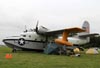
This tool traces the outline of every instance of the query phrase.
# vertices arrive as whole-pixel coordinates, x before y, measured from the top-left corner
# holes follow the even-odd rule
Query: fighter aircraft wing
[[[49,31],[44,33],[44,35],[49,36],[58,36],[64,32],[64,31],[68,33],[75,33],[82,32],[86,31],[82,29],[77,27],[73,27],[75,28],[68,28],[59,30]]]

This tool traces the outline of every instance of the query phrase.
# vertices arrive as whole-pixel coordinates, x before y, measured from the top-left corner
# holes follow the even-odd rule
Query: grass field
[[[81,57],[72,57],[61,55],[48,55],[41,53],[31,52],[23,51],[25,52],[21,51],[20,51],[16,53],[12,53],[11,51],[12,50],[7,47],[0,47],[0,68],[99,68],[100,66],[100,54],[98,55],[91,55],[81,54]],[[9,53],[13,55],[13,58],[11,59],[5,59],[5,55],[8,53]]]

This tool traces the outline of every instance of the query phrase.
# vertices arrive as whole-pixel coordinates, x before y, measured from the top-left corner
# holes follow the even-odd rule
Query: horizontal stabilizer
[[[91,37],[99,35],[98,33],[92,33],[94,34],[89,34],[81,35],[78,37]]]

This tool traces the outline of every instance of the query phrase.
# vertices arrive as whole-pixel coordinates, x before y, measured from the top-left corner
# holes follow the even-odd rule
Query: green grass
[[[91,55],[81,54],[81,57],[72,57],[61,55],[47,55],[42,53],[30,52],[24,51],[26,52],[20,51],[16,53],[11,53],[11,49],[10,49],[7,47],[0,47],[0,68],[99,68],[100,66],[100,54],[98,55]],[[5,59],[5,55],[8,53],[9,53],[13,55],[13,58],[11,59]]]

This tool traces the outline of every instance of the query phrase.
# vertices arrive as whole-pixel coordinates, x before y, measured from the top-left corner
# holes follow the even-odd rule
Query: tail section
[[[90,26],[88,21],[84,21],[83,26],[82,24],[82,29],[86,30],[86,33],[90,33]]]

